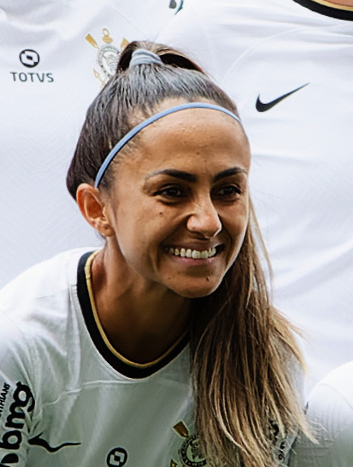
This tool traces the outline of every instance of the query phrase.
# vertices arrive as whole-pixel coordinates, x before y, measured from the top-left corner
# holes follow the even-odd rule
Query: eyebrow
[[[217,174],[214,178],[214,182],[216,182],[222,179],[233,175],[242,174],[247,174],[247,172],[245,169],[238,167],[234,167],[225,170]]]
[[[197,177],[194,175],[187,172],[182,171],[174,169],[164,169],[166,170],[156,171],[151,173],[147,175],[146,180],[156,176],[161,175],[166,175],[185,181],[193,183],[197,181]],[[239,167],[233,167],[220,172],[214,177],[213,181],[216,182],[222,179],[233,175],[240,174],[247,174],[246,170]]]

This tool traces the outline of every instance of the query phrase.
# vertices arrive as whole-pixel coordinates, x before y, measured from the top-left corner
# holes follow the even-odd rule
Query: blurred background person
[[[64,179],[88,105],[114,72],[121,49],[129,41],[136,39],[154,39],[160,30],[183,6],[182,0],[112,0],[24,1],[0,0],[0,59],[1,63],[0,86],[1,143],[0,156],[0,184],[1,188],[0,219],[0,287],[29,266],[56,253],[76,246],[100,244],[100,239],[94,235],[81,219],[73,202],[67,194]]]
[[[172,44],[197,59],[206,70],[237,103],[251,142],[253,158],[251,181],[255,207],[273,266],[275,305],[285,313],[290,320],[304,330],[306,338],[302,343],[310,371],[307,389],[331,370],[353,357],[353,218],[351,211],[353,204],[352,178],[353,174],[352,140],[353,115],[352,111],[353,95],[353,1],[273,0],[193,0],[184,9],[160,35],[157,41]]]

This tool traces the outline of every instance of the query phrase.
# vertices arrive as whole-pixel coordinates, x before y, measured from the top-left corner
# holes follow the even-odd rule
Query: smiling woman
[[[231,117],[221,115],[215,120],[213,108],[197,108],[191,107],[168,115],[154,125],[143,131],[131,157],[126,157],[115,172],[116,180],[108,191],[99,191],[90,184],[80,184],[77,190],[77,200],[83,214],[93,226],[102,221],[103,210],[106,222],[101,233],[107,237],[105,250],[118,266],[125,279],[130,279],[140,294],[142,290],[157,300],[158,306],[151,301],[151,326],[156,326],[161,319],[157,310],[166,299],[172,308],[176,296],[191,298],[209,295],[217,288],[238,254],[247,228],[249,204],[247,179],[250,163],[249,147],[240,124]],[[112,308],[107,304],[104,290],[102,294],[102,306],[109,314]],[[174,311],[176,320],[181,316],[179,304]],[[99,262],[100,252],[93,264],[93,270]],[[124,337],[120,336],[117,340],[121,347]],[[101,292],[96,288],[97,302]],[[108,237],[106,230],[108,223],[110,230]],[[212,256],[207,254],[208,249],[212,252]],[[141,358],[146,358],[145,350]]]
[[[307,432],[296,388],[302,362],[289,323],[271,306],[257,249],[261,244],[249,195],[250,146],[233,102],[187,57],[163,45],[133,42],[121,54],[116,73],[89,108],[67,177],[67,186],[85,219],[105,240],[101,250],[70,251],[34,268],[9,285],[0,296],[6,339],[0,339],[7,362],[0,367],[0,374],[14,395],[18,383],[27,388],[29,402],[17,409],[26,423],[15,433],[8,424],[0,425],[2,463],[21,462],[23,466],[101,465],[158,466],[226,466],[265,467],[284,465],[297,430]],[[43,451],[43,446],[61,446],[55,450]]]

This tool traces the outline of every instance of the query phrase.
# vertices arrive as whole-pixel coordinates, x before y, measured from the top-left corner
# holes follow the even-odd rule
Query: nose
[[[212,201],[213,200],[209,198],[201,201],[196,202],[193,206],[192,211],[189,215],[187,219],[187,229],[191,232],[199,234],[206,238],[211,238],[216,236],[222,229],[222,224],[218,213]]]

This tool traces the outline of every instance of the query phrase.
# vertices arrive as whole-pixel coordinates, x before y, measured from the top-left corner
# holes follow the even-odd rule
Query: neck
[[[92,285],[98,317],[105,332],[112,346],[127,359],[136,363],[148,363],[157,359],[168,351],[187,329],[190,317],[190,300],[178,296],[169,290],[163,289],[158,285],[146,285],[137,274],[127,270],[123,260],[113,260],[102,250],[94,259],[92,266]]]
[[[328,6],[337,7],[343,7],[353,8],[353,0],[314,0],[316,3],[323,4]]]

